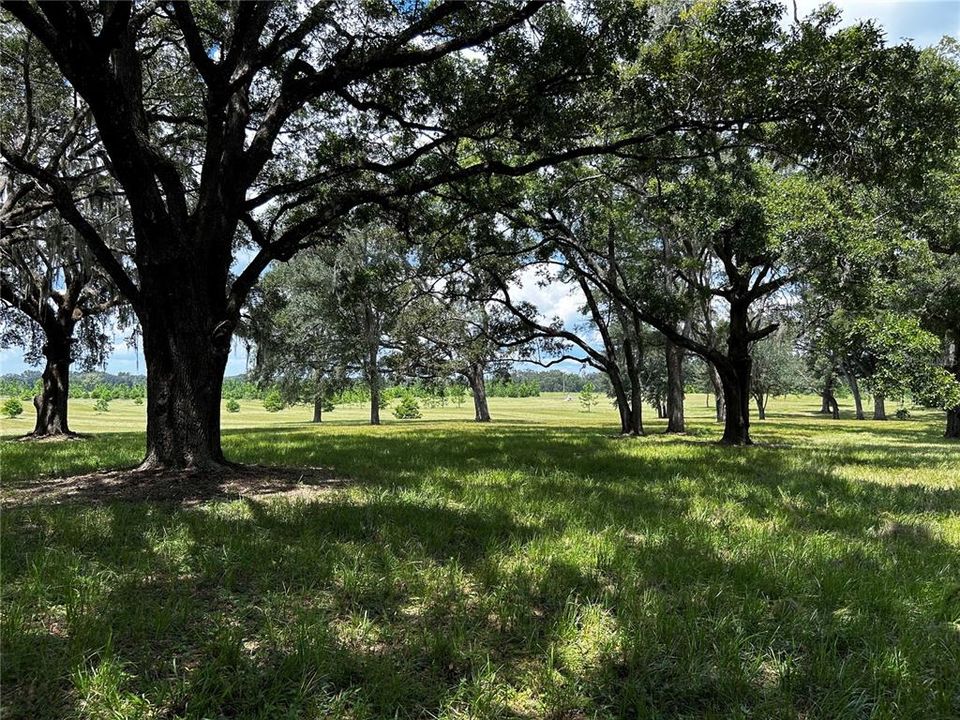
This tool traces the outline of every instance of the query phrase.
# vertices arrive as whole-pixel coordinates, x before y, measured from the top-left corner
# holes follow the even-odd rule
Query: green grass
[[[492,399],[493,425],[473,425],[471,407],[424,409],[424,420],[366,427],[363,408],[338,408],[321,427],[309,425],[307,407],[268,414],[251,402],[224,418],[226,453],[244,463],[326,466],[354,482],[313,502],[237,500],[187,508],[160,503],[20,507],[2,512],[2,674],[4,718],[162,718],[434,718],[554,717],[955,718],[960,711],[960,445],[942,440],[941,415],[916,410],[911,421],[830,421],[812,413],[814,398],[773,401],[769,421],[755,423],[755,448],[722,448],[702,396],[690,398],[691,433],[684,437],[614,438],[614,412],[605,406],[587,414],[558,395],[533,400]],[[71,409],[74,429],[97,434],[78,443],[2,444],[4,483],[28,483],[38,476],[134,465],[142,454],[143,407],[116,400],[107,414],[93,414],[91,401],[76,401]],[[29,430],[26,419],[3,422],[7,436]]]

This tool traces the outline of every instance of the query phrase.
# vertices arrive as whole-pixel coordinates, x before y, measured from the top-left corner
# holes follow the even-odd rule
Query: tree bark
[[[623,345],[623,350],[630,386],[630,397],[628,409],[628,416],[629,424],[626,433],[632,436],[640,436],[644,435],[642,420],[642,385],[640,373],[640,359],[642,351],[639,328],[637,319],[634,315],[631,324],[626,312],[618,305],[619,312],[625,335]]]
[[[717,423],[724,423],[726,414],[726,407],[723,392],[723,388],[718,371],[713,363],[708,362],[708,367],[709,377],[714,393],[716,400],[715,406],[716,420]]]
[[[70,351],[72,327],[68,330],[62,328],[58,323],[51,327],[44,328],[46,342],[43,347],[43,353],[46,359],[45,367],[42,376],[42,392],[33,399],[36,410],[36,421],[32,437],[45,437],[72,434],[68,426],[69,375],[71,360]]]
[[[667,388],[666,409],[668,423],[666,433],[685,433],[683,364],[684,350],[668,338],[665,342],[665,348],[667,375]]]
[[[854,401],[855,407],[855,415],[857,420],[864,420],[864,414],[861,394],[859,388],[858,381],[855,374],[848,369],[846,373],[848,381]]]
[[[873,420],[887,420],[885,408],[885,399],[882,394],[876,393],[874,396],[874,405]]]
[[[722,383],[726,413],[724,432],[721,443],[731,445],[748,445],[753,443],[749,433],[752,361],[750,350],[748,303],[744,302],[732,301],[730,305],[729,328],[726,359],[717,368]]]
[[[318,396],[314,398],[313,411],[313,416],[312,423],[318,423],[322,422],[323,400],[322,396]]]
[[[143,335],[143,346],[147,369],[147,452],[140,469],[215,469],[226,464],[221,445],[220,426],[221,391],[232,331],[214,321],[215,315],[200,302],[167,303],[162,300],[177,287],[182,294],[192,290],[188,274],[178,283],[173,281],[158,299],[145,294],[140,316]]]
[[[721,443],[729,445],[751,445],[752,441],[749,431],[750,377],[750,360],[748,356],[745,362],[743,358],[739,358],[737,363],[731,362],[729,367],[720,372],[721,381],[726,411],[724,425],[724,433],[721,439]]]
[[[944,437],[954,439],[960,439],[960,407],[955,407],[947,410],[946,429]]]
[[[484,369],[481,365],[471,365],[465,374],[472,391],[475,410],[475,422],[490,422],[491,419],[489,411],[487,397],[485,388]]]

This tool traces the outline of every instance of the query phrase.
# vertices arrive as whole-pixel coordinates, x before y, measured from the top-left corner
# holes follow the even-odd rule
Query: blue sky
[[[889,42],[897,43],[908,39],[920,46],[934,45],[944,35],[960,36],[960,0],[833,0],[841,10],[845,24],[872,18],[885,28]],[[546,317],[559,316],[573,323],[577,322],[576,309],[580,303],[567,289],[558,287],[538,288],[530,281],[520,294],[523,298],[537,303]],[[141,354],[127,346],[124,337],[118,334],[114,342],[114,351],[107,363],[106,369],[111,372],[145,373],[145,364]],[[22,351],[16,349],[0,350],[0,374],[21,372],[29,367],[23,361]],[[227,368],[227,376],[245,372],[247,360],[245,349],[236,341]],[[797,0],[797,11],[802,17],[823,3],[818,0]],[[785,0],[788,12],[792,12],[792,0]]]

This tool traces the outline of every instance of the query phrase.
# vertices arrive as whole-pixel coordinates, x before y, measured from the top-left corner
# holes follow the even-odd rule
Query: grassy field
[[[7,507],[2,514],[2,715],[11,718],[680,718],[955,718],[960,716],[960,445],[942,440],[941,415],[914,410],[911,421],[829,421],[814,413],[815,398],[772,400],[768,421],[755,423],[756,447],[724,449],[703,397],[689,397],[690,434],[617,439],[612,408],[587,412],[555,395],[526,400],[492,399],[492,425],[474,425],[470,406],[424,409],[424,419],[369,428],[362,407],[336,409],[322,426],[310,425],[304,406],[269,415],[251,401],[224,417],[226,453],[244,463],[326,467],[349,482],[310,501],[241,499],[196,505],[144,502]],[[3,484],[14,489],[40,477],[136,465],[143,452],[143,408],[121,400],[97,416],[90,401],[75,401],[72,427],[93,437],[64,443],[2,443]],[[5,438],[30,430],[30,419],[3,422]],[[664,424],[651,419],[647,429],[659,434]]]

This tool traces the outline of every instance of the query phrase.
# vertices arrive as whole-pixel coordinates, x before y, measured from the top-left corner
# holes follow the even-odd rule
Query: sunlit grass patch
[[[309,425],[305,407],[272,415],[243,407],[254,426],[226,431],[227,455],[241,462],[329,467],[352,482],[311,499],[215,501],[194,506],[148,502],[6,508],[2,515],[2,670],[5,716],[37,718],[85,717],[609,717],[956,717],[960,705],[960,446],[940,439],[939,415],[916,412],[910,422],[832,422],[813,413],[815,399],[791,399],[771,408],[771,420],[757,424],[755,448],[719,448],[710,409],[691,401],[691,435],[617,439],[612,411],[584,413],[550,396],[526,400],[493,399],[494,424],[478,427],[458,408],[425,409],[425,420],[370,428],[360,424],[364,408],[340,408],[320,427]],[[142,431],[132,410],[89,439],[61,444],[3,443],[4,483],[24,484],[43,474],[134,465],[142,451]]]

